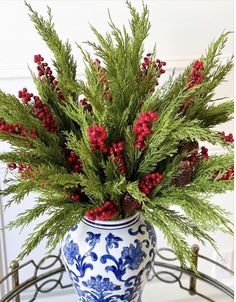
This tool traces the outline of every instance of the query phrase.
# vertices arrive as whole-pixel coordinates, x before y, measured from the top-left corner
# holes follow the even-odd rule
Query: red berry
[[[227,135],[225,135],[225,132],[222,132],[221,135],[223,140],[227,142],[233,143],[234,141],[233,134],[231,133]]]
[[[208,153],[208,149],[203,146],[202,148],[201,146],[201,158],[204,159],[208,159],[209,157]]]
[[[75,153],[76,152],[65,150],[66,156],[66,161],[71,167],[71,171],[74,173],[78,173],[82,172],[83,169],[81,160],[80,159]]]
[[[88,132],[90,143],[93,149],[93,150],[103,152],[101,153],[105,153],[107,152],[107,148],[105,144],[105,141],[107,137],[106,128],[102,126],[98,125],[93,125],[88,128]]]
[[[146,146],[145,142],[150,134],[153,132],[151,130],[153,122],[158,120],[158,117],[156,113],[151,111],[148,112],[145,112],[140,114],[137,121],[134,125],[133,127],[133,131],[136,135],[136,138],[137,142],[135,146],[136,149],[141,150],[146,148]]]
[[[146,195],[149,195],[154,187],[156,186],[162,181],[163,177],[162,175],[156,172],[152,172],[154,173],[147,174],[139,183],[139,187],[140,191]]]
[[[52,71],[50,67],[49,68],[48,63],[44,62],[44,58],[39,54],[34,56],[34,62],[38,65],[37,68],[38,72],[38,76],[48,81],[53,87],[53,88],[57,87],[56,89],[58,97],[60,100],[64,100],[65,99],[64,96],[57,86],[59,82],[55,81],[55,77],[52,75]]]
[[[199,71],[203,71],[204,69],[204,65],[202,61],[196,60],[193,65],[191,74],[190,74],[188,82],[188,87],[190,88],[194,86],[200,85],[202,82],[204,78],[203,74]]]
[[[92,107],[90,103],[89,104],[86,98],[85,98],[80,100],[80,104],[83,106],[84,110],[91,111],[92,111]]]
[[[9,163],[8,165],[8,169],[11,170],[15,170],[17,167],[18,166],[14,163]]]
[[[119,164],[119,168],[120,172],[125,174],[126,172],[124,161],[124,159],[122,153],[124,149],[124,142],[120,141],[120,142],[112,144],[112,145],[109,150],[111,156],[112,154],[114,158],[114,162],[117,162]]]
[[[118,213],[118,209],[114,201],[106,201],[103,205],[91,210],[88,210],[85,214],[86,217],[91,220],[102,220],[100,221],[110,220],[114,218]]]

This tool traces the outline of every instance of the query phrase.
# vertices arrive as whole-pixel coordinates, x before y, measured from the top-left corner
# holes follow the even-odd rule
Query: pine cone
[[[183,104],[177,111],[178,113],[182,113],[182,115],[185,115],[187,110],[189,106],[193,100],[193,98],[191,97],[187,97],[189,98],[186,98]]]
[[[123,200],[123,206],[122,204],[123,210],[123,211],[132,212],[140,208],[141,206],[141,204],[130,195],[128,194],[126,194]]]
[[[186,151],[190,152],[194,150],[199,148],[199,143],[196,141],[185,141],[185,142],[183,141],[180,145],[179,149],[180,153],[182,151]]]
[[[192,181],[192,175],[193,169],[192,165],[189,161],[185,160],[186,161],[182,161],[180,164],[179,170],[180,172],[179,176],[174,180],[174,184],[178,187],[183,187],[188,184]]]

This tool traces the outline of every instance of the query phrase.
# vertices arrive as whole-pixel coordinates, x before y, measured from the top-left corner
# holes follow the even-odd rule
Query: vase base
[[[141,297],[139,297],[137,302],[142,302],[142,301]],[[80,300],[79,298],[78,302],[82,302],[81,298]]]

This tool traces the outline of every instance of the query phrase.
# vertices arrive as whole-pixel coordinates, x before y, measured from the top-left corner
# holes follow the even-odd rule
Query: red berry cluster
[[[226,174],[221,177],[221,180],[229,180],[234,179],[234,169],[235,168],[232,167],[228,168],[227,172],[226,173]]]
[[[202,145],[201,150],[200,154],[198,150],[192,152],[190,156],[185,160],[187,160],[192,163],[193,163],[193,164],[197,162],[201,159],[208,159],[209,157],[208,153],[208,149],[205,147],[203,146]]]
[[[33,107],[35,109],[34,114],[36,116],[41,120],[42,120],[43,126],[50,132],[57,132],[58,130],[57,126],[52,114],[49,109],[49,107],[45,104],[43,104],[41,100],[38,96],[34,96],[35,103]]]
[[[134,124],[133,129],[133,130],[136,135],[137,142],[135,146],[137,148],[135,149],[141,150],[145,149],[147,147],[145,142],[148,137],[152,132],[151,127],[152,129],[152,124],[153,122],[158,120],[158,116],[155,112],[151,111],[147,112],[145,112],[140,114],[136,123]]]
[[[8,163],[7,168],[8,166],[8,169],[12,171],[16,169],[17,167],[18,166],[14,163]]]
[[[65,98],[62,93],[57,86],[58,86],[58,82],[53,75],[53,73],[51,69],[48,65],[48,63],[44,62],[44,58],[39,54],[34,56],[34,62],[38,65],[37,68],[38,72],[38,76],[43,78],[47,79],[52,86],[56,89],[59,99],[64,100],[65,100]]]
[[[44,59],[39,53],[38,55],[34,55],[34,62],[39,65],[42,64],[46,64],[42,62],[44,61]],[[46,65],[48,64],[44,65],[44,67],[48,66]],[[37,67],[38,71],[40,71],[39,67],[38,69]],[[38,74],[40,76],[43,74],[40,74],[42,73]]]
[[[162,181],[163,177],[160,173],[154,172],[152,172],[145,176],[139,183],[139,187],[140,191],[146,195],[149,195],[154,187],[155,187]]]
[[[71,194],[70,194],[69,198],[70,200],[75,202],[79,202],[81,197],[81,192],[80,188],[78,188]]]
[[[18,93],[18,97],[21,98],[24,104],[28,104],[31,100],[31,99],[33,96],[33,94],[28,92],[27,89],[28,88],[23,88],[21,92],[20,90]]]
[[[19,173],[21,178],[28,178],[29,176],[31,177],[33,176],[28,174],[32,171],[32,167],[30,166],[28,166],[22,163],[19,163],[18,165],[14,163],[9,163],[8,165],[8,169],[12,171],[16,169],[18,169],[18,173]]]
[[[18,165],[18,172],[22,178],[28,178],[33,176],[31,175],[29,175],[32,170],[32,167],[21,163],[21,164]]]
[[[217,177],[217,180],[230,180],[234,179],[234,167],[229,167],[231,168],[228,168],[227,172],[221,177],[219,179],[219,172],[215,172],[213,176],[213,179],[216,179]]]
[[[227,135],[225,135],[225,132],[222,132],[221,135],[223,140],[227,142],[233,143],[234,141],[233,134],[231,133]]]
[[[55,77],[54,77],[51,69],[48,65],[48,63],[44,62],[44,58],[39,54],[38,55],[34,55],[34,61],[38,66],[37,65],[38,75],[40,77],[44,76],[47,77],[50,81],[52,84],[55,79]]]
[[[98,125],[93,125],[88,128],[88,132],[90,143],[94,151],[102,151],[100,152],[105,153],[108,151],[106,146],[105,143],[106,138],[107,140],[107,135],[106,128],[102,126]]]
[[[119,163],[119,170],[120,172],[125,174],[126,172],[124,160],[122,153],[124,149],[124,142],[120,141],[120,142],[112,144],[112,146],[110,148],[110,154],[114,156],[114,162]]]
[[[99,220],[103,221],[110,220],[115,217],[118,213],[118,209],[114,201],[106,201],[103,205],[97,208],[89,210],[85,213],[85,216],[89,219],[94,221],[95,220]]]
[[[166,62],[159,60],[160,59],[153,60],[152,55],[153,54],[149,53],[144,58],[142,63],[141,65],[141,69],[142,73],[147,74],[149,68],[152,66],[155,68],[156,68],[157,73],[157,77],[159,78],[161,74],[165,73],[165,69],[164,71],[163,67],[166,66]],[[158,85],[159,84],[157,80],[156,85]]]
[[[75,173],[79,173],[82,172],[83,169],[81,160],[80,159],[73,151],[68,151],[70,152],[66,155],[66,159],[67,163],[71,166],[71,171]]]
[[[104,94],[103,94],[106,99],[110,101],[112,100],[112,95],[111,97],[110,91],[108,85],[108,79],[107,81],[106,76],[107,71],[106,69],[101,67],[101,63],[100,60],[96,59],[95,60],[93,63],[95,67],[98,71],[99,75],[99,79],[100,83],[104,86]]]
[[[197,150],[190,153],[192,154],[188,157],[187,157],[186,161],[187,160],[192,163],[194,164],[195,163],[199,161],[199,155],[198,157],[199,154]]]
[[[206,147],[202,146],[201,149],[200,157],[203,159],[208,159],[209,157],[208,153],[208,149]]]
[[[149,53],[145,56],[141,65],[143,67],[141,67],[143,71],[147,71],[151,64],[152,65],[157,69],[157,70],[160,74],[165,73],[165,70],[162,69],[163,66],[166,66],[166,62],[161,61],[158,59],[156,59],[155,63],[152,58],[151,59],[152,55],[153,54]]]
[[[40,96],[35,96],[27,91],[27,88],[23,88],[22,90],[18,92],[18,96],[22,99],[24,104],[31,104],[33,110],[33,114],[39,118],[42,122],[44,127],[50,132],[57,132],[58,130],[57,126],[52,114],[49,109],[49,108],[45,103],[44,105],[39,97]]]
[[[35,129],[31,128],[33,129],[25,130],[23,127],[23,126],[17,123],[15,124],[8,124],[2,119],[0,119],[0,131],[2,131],[11,134],[18,135],[22,137],[29,136],[32,138],[36,138],[37,137],[37,133]]]
[[[79,101],[82,106],[83,106],[84,110],[87,110],[91,112],[92,111],[92,107],[90,103],[89,104],[86,98],[84,98]]]
[[[204,70],[204,65],[202,61],[196,60],[193,65],[192,71],[189,77],[188,87],[190,88],[194,86],[200,85],[202,82],[204,78],[203,74],[200,72]]]

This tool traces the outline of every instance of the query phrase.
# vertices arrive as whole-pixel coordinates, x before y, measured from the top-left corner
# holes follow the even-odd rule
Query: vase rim
[[[97,228],[100,227],[98,228],[118,229],[126,227],[131,225],[135,223],[139,220],[140,214],[139,212],[138,212],[133,215],[129,217],[123,219],[117,220],[112,220],[106,221],[94,220],[96,221],[91,220],[86,217],[85,216],[82,220],[82,222],[90,226],[93,226]]]

